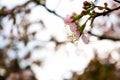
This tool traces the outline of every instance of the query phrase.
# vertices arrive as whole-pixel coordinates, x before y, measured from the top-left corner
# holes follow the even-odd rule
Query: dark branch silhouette
[[[107,14],[119,9],[120,9],[120,5],[119,7],[117,7],[113,9],[109,9],[108,11],[101,13],[96,13],[98,14],[94,17],[103,16],[107,15]]]
[[[120,1],[118,0],[112,0],[119,3],[120,3]]]
[[[103,35],[102,36],[95,34],[90,31],[88,33],[91,35],[96,37],[100,40],[106,39],[114,41],[120,41],[120,38],[116,38],[110,37]]]

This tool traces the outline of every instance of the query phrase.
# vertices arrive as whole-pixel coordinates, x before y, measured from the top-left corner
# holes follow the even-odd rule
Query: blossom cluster
[[[71,36],[71,37],[73,41],[74,42],[78,41],[80,37],[80,35],[84,43],[88,43],[88,40],[86,36],[86,32],[83,32],[81,35],[80,30],[80,27],[77,22],[76,22],[74,17],[78,15],[74,13],[70,16],[66,16],[68,17],[64,18],[64,23],[67,25],[69,25],[70,29],[73,33]]]
[[[83,11],[79,14],[74,13],[70,16],[66,16],[68,17],[64,18],[64,23],[67,25],[69,25],[70,29],[73,33],[71,36],[71,37],[73,41],[74,42],[78,41],[80,37],[81,37],[84,43],[88,43],[88,39],[86,35],[87,34],[84,30],[86,23],[86,22],[82,25],[80,26],[79,22],[81,17],[82,17],[86,14],[85,11]],[[86,2],[88,1],[84,2],[84,5],[87,6],[90,4]]]
[[[106,6],[108,6],[107,3],[104,3],[104,6],[97,6],[92,2],[84,1],[83,4],[83,11],[79,14],[73,13],[72,15],[68,16],[67,17],[63,19],[65,24],[69,26],[70,29],[73,34],[72,33],[71,37],[73,41],[74,42],[79,40],[80,37],[82,39],[84,43],[88,43],[88,40],[89,42],[87,35],[86,37],[87,33],[85,30],[86,24],[88,21],[89,20],[91,20],[91,27],[92,29],[92,24],[94,20],[97,16],[104,15],[104,13],[102,14],[95,11],[95,8],[99,8],[97,9],[105,11],[111,10]],[[84,15],[85,16],[88,15],[89,16],[83,24],[80,24],[81,19]]]

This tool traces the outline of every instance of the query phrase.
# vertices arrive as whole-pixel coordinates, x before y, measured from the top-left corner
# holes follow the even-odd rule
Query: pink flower
[[[74,20],[74,18],[73,17],[77,14],[75,13],[74,13],[70,16],[66,16],[68,17],[64,18],[64,23],[68,25],[69,25],[70,29],[73,33],[71,36],[73,40],[73,42],[76,41],[78,41],[80,37],[80,32],[77,27],[78,27],[78,26]],[[86,44],[87,42],[87,41],[85,37],[84,36],[83,34],[83,39]]]
[[[74,19],[72,17],[77,14],[75,13],[74,13],[70,16],[66,16],[68,17],[64,18],[64,23],[70,26],[70,30],[73,32],[76,32],[77,30],[77,26],[75,22],[73,22]]]

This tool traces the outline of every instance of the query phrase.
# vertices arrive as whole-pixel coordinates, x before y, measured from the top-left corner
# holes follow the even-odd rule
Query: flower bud
[[[85,2],[84,0],[83,5],[86,6],[90,5],[90,2],[86,1]]]
[[[104,5],[106,9],[108,5],[109,4],[105,2]]]

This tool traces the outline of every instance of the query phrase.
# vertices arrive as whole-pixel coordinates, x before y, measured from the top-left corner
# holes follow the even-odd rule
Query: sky
[[[103,54],[105,53],[112,50],[117,47],[120,47],[118,44],[120,43],[117,44],[111,41],[105,41],[107,40],[100,41],[96,41],[98,40],[94,37],[91,37],[92,40],[90,44],[84,44],[80,38],[78,45],[72,44],[74,43],[69,42],[65,45],[61,45],[57,51],[54,50],[55,46],[55,43],[53,42],[45,43],[43,44],[42,42],[36,43],[37,42],[30,43],[27,49],[31,49],[32,48],[34,44],[41,44],[46,45],[41,49],[34,50],[31,59],[27,61],[30,61],[31,63],[31,60],[36,60],[38,59],[43,61],[43,62],[42,66],[39,67],[35,65],[32,65],[32,68],[36,74],[36,77],[40,80],[63,80],[64,78],[68,78],[72,77],[72,72],[76,71],[77,72],[80,74],[81,74],[89,62],[94,56],[93,49],[98,49],[98,53],[103,53],[99,55],[101,56],[99,57],[107,57]],[[27,18],[30,22],[39,21],[41,18],[45,23],[46,28],[45,30],[41,30],[41,28],[39,24],[32,25],[29,30],[30,32],[33,31],[38,31],[38,32],[35,37],[36,37],[36,39],[44,42],[45,41],[49,41],[51,36],[57,37],[55,38],[60,42],[68,40],[67,39],[67,32],[64,26],[63,20],[62,20],[56,16],[48,12],[47,12],[45,8],[40,6],[38,6],[33,8],[31,14],[30,14],[25,17],[29,17]],[[52,10],[54,10],[60,15],[63,17],[64,17],[67,15],[69,15],[74,12],[79,13],[81,12],[82,6],[82,2],[85,0],[47,0],[47,7]],[[0,3],[2,5],[7,5],[9,9],[10,9],[16,5],[24,3],[27,0],[1,0]],[[26,48],[20,50],[23,51],[23,55],[21,52],[20,56],[23,56],[25,52]],[[116,54],[114,57],[114,58],[118,58],[117,56],[117,52]],[[113,47],[108,47],[108,46],[112,46]],[[7,26],[9,26],[8,24]],[[104,49],[103,47],[104,45]]]

